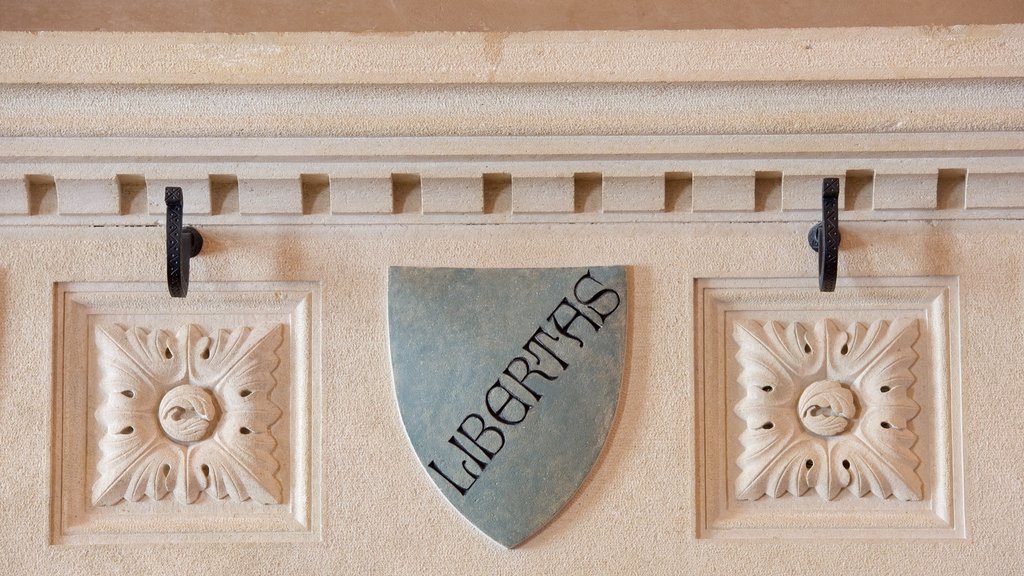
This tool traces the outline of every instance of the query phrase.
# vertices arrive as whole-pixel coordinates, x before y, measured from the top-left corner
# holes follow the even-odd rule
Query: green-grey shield
[[[551,520],[579,488],[599,456],[615,415],[622,381],[627,321],[625,267],[537,269],[464,269],[392,267],[390,271],[388,300],[391,355],[398,405],[408,437],[427,474],[455,508],[486,535],[508,548],[519,544]]]

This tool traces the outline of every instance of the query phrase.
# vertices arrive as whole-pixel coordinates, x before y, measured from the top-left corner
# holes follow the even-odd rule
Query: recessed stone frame
[[[237,283],[196,284],[187,299],[172,299],[160,283],[60,283],[55,288],[53,427],[51,501],[51,543],[58,544],[121,542],[195,542],[308,541],[320,538],[319,437],[318,315],[319,289],[315,283]]]
[[[958,298],[957,279],[946,277],[920,278],[849,278],[833,293],[820,293],[812,279],[699,279],[695,284],[697,535],[701,538],[965,538],[960,392]]]

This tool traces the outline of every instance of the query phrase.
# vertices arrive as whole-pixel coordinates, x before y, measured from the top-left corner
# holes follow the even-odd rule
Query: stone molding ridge
[[[182,187],[191,224],[451,224],[734,221],[756,222],[813,221],[820,219],[822,178],[840,177],[841,220],[1024,219],[1024,147],[1019,133],[781,136],[756,138],[698,137],[270,139],[0,139],[0,223],[7,225],[159,225],[163,220],[165,187]]]
[[[933,134],[951,135],[944,145],[961,148],[957,138],[968,133],[1024,132],[1024,77],[898,81],[849,81],[709,83],[597,83],[392,85],[248,85],[0,84],[0,137],[37,138],[384,138],[489,138],[506,146],[500,138],[522,137],[703,136],[717,149],[749,146],[748,141],[762,148],[781,143],[780,136],[818,136],[817,148],[846,146],[856,134],[892,138],[890,146],[907,147],[907,140]],[[362,153],[373,154],[391,141],[362,142]],[[219,154],[233,154],[230,147]]]
[[[766,30],[618,31],[498,33],[278,33],[226,34],[89,32],[0,32],[0,84],[440,84],[830,81],[1024,77],[1024,24],[932,27],[771,29]]]

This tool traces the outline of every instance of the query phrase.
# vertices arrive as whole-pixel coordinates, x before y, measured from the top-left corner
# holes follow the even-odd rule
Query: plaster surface
[[[213,84],[269,85],[280,84],[455,84],[675,82],[741,82],[851,80],[891,80],[973,78],[1020,78],[1024,73],[1024,24],[866,28],[825,28],[752,30],[548,31],[533,32],[295,33],[214,34],[115,32],[0,32],[1,77],[5,83],[170,85]]]
[[[1,547],[9,573],[98,574],[113,570],[167,575],[189,571],[256,574],[270,567],[307,572],[424,574],[515,571],[556,574],[631,573],[747,573],[752,566],[779,566],[794,574],[872,571],[904,574],[1013,573],[1021,554],[1024,467],[1014,455],[1024,450],[1016,391],[1024,380],[1017,327],[1024,321],[1024,288],[1020,280],[1019,224],[996,222],[867,222],[845,225],[836,300],[843,298],[847,277],[955,277],[959,278],[963,389],[963,481],[967,539],[930,540],[862,537],[827,540],[711,541],[696,538],[696,506],[694,289],[696,278],[776,277],[805,279],[813,286],[816,259],[807,247],[805,223],[719,224],[570,224],[305,227],[204,227],[207,243],[192,269],[194,288],[205,282],[319,282],[322,296],[322,461],[317,481],[322,491],[323,540],[309,543],[211,544],[113,544],[102,546],[50,545],[49,497],[53,383],[52,343],[54,282],[159,282],[163,277],[163,236],[160,227],[22,228],[0,230],[0,314],[5,329],[0,334],[0,427],[4,467],[0,468]],[[476,533],[438,497],[405,438],[393,393],[387,343],[387,269],[393,265],[476,267],[576,266],[629,264],[632,322],[621,408],[603,455],[581,492],[546,529],[512,553]]]
[[[1024,479],[1020,355],[1024,304],[1019,223],[1024,218],[1020,26],[934,28],[617,33],[248,35],[2,34],[0,47],[0,410],[0,549],[6,574],[353,573],[745,574],[757,570],[791,573],[1005,574],[1021,571]],[[79,545],[60,538],[53,494],[61,471],[59,425],[56,292],[63,283],[159,284],[165,276],[162,216],[148,198],[169,182],[182,182],[207,243],[192,267],[191,303],[202,294],[245,317],[214,290],[217,286],[308,282],[319,287],[320,348],[312,346],[311,416],[310,517],[323,520],[301,543],[268,538],[237,517],[234,542],[207,539],[210,525],[175,516],[196,541],[122,536],[99,547],[96,535],[82,534]],[[962,404],[914,397],[919,407],[948,406],[948,465],[936,474],[962,508],[963,529],[920,539],[915,531],[858,530],[772,539],[756,528],[745,538],[722,540],[700,530],[706,464],[738,475],[726,453],[700,451],[695,288],[704,280],[814,287],[817,261],[805,238],[817,216],[805,197],[824,174],[845,177],[838,291],[824,300],[813,292],[789,311],[808,322],[811,309],[849,309],[858,277],[887,285],[941,278],[959,294],[959,352]],[[563,267],[627,265],[631,318],[620,407],[605,449],[580,492],[542,532],[511,552],[479,535],[439,498],[405,438],[394,396],[387,345],[387,271],[389,267]],[[925,462],[943,446],[921,427],[914,450]],[[183,304],[157,300],[136,313],[173,317]],[[945,421],[924,413],[907,425]],[[922,358],[956,357],[932,347]],[[918,501],[884,503],[900,511]],[[913,391],[942,390],[920,381]]]

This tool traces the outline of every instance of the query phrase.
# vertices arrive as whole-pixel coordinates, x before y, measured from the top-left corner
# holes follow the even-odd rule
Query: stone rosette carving
[[[822,320],[812,325],[744,320],[736,323],[732,334],[738,346],[737,359],[741,369],[738,379],[746,394],[733,410],[746,424],[739,438],[743,450],[737,462],[741,470],[735,484],[735,497],[741,500],[756,500],[762,497],[802,496],[812,488],[825,500],[834,500],[844,488],[861,498],[869,492],[880,498],[894,497],[905,501],[922,499],[923,483],[916,470],[920,462],[912,449],[918,438],[908,425],[920,408],[908,393],[916,379],[910,369],[918,357],[913,347],[919,336],[918,321],[911,318],[844,325],[832,320]]]
[[[101,325],[96,330],[101,407],[95,413],[100,428],[98,476],[92,487],[92,504],[102,506],[143,499],[162,500],[170,494],[181,504],[195,503],[203,493],[216,500],[253,501],[263,504],[281,503],[283,490],[276,476],[280,465],[273,455],[277,444],[270,427],[283,415],[270,396],[277,383],[273,374],[280,362],[277,352],[283,340],[281,323],[204,332],[200,326],[189,324],[174,332],[135,326]]]

